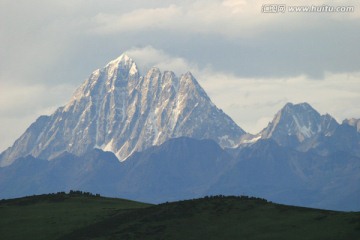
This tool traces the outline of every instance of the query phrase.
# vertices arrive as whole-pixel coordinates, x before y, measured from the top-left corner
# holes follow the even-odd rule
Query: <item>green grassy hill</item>
[[[72,194],[61,193],[57,194],[41,195],[9,200],[4,200],[0,201],[0,240],[30,239],[43,240],[57,239],[78,229],[106,219],[115,214],[119,214],[126,210],[147,207],[151,205],[142,203],[120,199],[107,198],[76,192]]]
[[[261,199],[242,197],[214,197],[155,205],[151,205],[124,200],[82,195],[56,194],[30,197],[0,202],[0,233],[1,239],[155,239],[290,239],[337,239],[360,239],[360,213],[347,213],[295,207],[273,204]]]

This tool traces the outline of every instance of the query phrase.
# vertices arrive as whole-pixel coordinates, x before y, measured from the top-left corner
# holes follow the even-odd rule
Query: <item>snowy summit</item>
[[[52,115],[39,117],[14,144],[1,155],[1,166],[9,165],[18,157],[30,155],[47,159],[51,159],[66,151],[78,155],[82,154],[94,148],[114,152],[120,160],[124,160],[135,151],[140,151],[148,147],[160,144],[171,138],[185,136],[200,139],[212,139],[224,147],[234,147],[244,132],[232,119],[215,106],[190,72],[177,77],[172,71],[161,72],[158,68],[151,68],[144,76],[140,76],[136,63],[127,54],[122,54],[121,56],[109,62],[105,67],[95,70],[85,82],[77,89],[69,103],[59,108]]]

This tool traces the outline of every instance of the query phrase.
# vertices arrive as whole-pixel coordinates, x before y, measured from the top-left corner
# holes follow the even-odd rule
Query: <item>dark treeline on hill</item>
[[[161,239],[246,239],[250,240],[267,239],[295,239],[314,239],[332,239],[337,240],[360,239],[360,212],[340,212],[298,207],[275,204],[261,198],[242,196],[229,196],[219,195],[175,202],[167,202],[157,205],[153,205],[120,199],[108,198],[81,191],[70,191],[69,193],[61,192],[0,201],[0,231],[1,239],[9,239],[13,240],[22,239],[67,239]]]
[[[53,201],[63,201],[68,198],[76,196],[97,197],[101,197],[101,195],[96,193],[97,194],[94,194],[90,192],[86,192],[78,190],[71,190],[67,193],[63,191],[61,192],[45,194],[28,196],[20,198],[10,199],[4,199],[0,200],[0,204],[3,203],[17,203],[21,204],[21,203],[25,204],[34,203],[38,201],[44,200]]]
[[[249,200],[260,201],[266,203],[273,203],[263,198],[256,197],[243,195],[237,196],[233,195],[227,196],[220,194],[218,195],[213,195],[205,196],[202,198],[193,198],[195,199],[177,201],[178,203],[192,201],[199,200],[203,200],[224,199],[232,199],[245,200]],[[170,204],[173,202],[165,202],[157,205]]]
[[[94,194],[89,192],[85,192],[78,190],[70,190],[69,193],[70,197],[72,195],[78,195],[93,196],[100,197],[100,194]],[[64,192],[60,192],[61,195],[61,193],[63,194]],[[59,194],[58,192],[57,194]]]

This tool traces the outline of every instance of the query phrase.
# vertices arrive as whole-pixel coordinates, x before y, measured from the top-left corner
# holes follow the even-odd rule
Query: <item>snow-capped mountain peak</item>
[[[119,159],[124,160],[134,151],[140,151],[154,145],[158,145],[171,138],[184,136],[200,139],[212,139],[224,147],[233,147],[245,132],[234,123],[232,119],[215,106],[190,72],[178,77],[171,71],[162,72],[156,67],[150,69],[144,76],[140,76],[136,63],[127,54],[122,54],[121,56],[109,62],[105,67],[95,70],[85,82],[77,89],[72,98],[66,105],[56,110],[52,115],[40,118],[16,141],[14,145],[3,153],[0,160],[2,166],[11,164],[16,158],[28,155],[47,159],[51,159],[66,151],[73,154],[80,155],[94,148],[98,148],[115,153]]]
[[[263,139],[271,138],[275,140],[281,145],[286,144],[292,145],[296,142],[300,142],[300,143],[319,135],[320,134],[327,135],[331,135],[338,124],[335,119],[328,114],[324,115],[321,115],[313,108],[307,103],[303,103],[297,104],[287,103],[275,116],[273,120],[260,134]]]
[[[133,59],[132,59],[125,54],[122,54],[117,58],[108,63],[105,67],[109,76],[113,75],[122,74],[123,76],[124,77],[128,75],[132,76],[133,75],[137,75],[138,73],[138,68],[136,64]]]
[[[135,64],[134,60],[124,53],[125,54],[122,54],[117,58],[109,62],[105,67],[105,68],[114,67],[122,67],[124,69],[129,69]]]

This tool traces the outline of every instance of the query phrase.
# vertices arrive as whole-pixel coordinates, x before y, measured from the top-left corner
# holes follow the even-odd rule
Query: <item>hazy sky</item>
[[[353,117],[360,118],[360,4],[358,0],[285,0],[231,0],[217,1],[213,0],[177,1],[153,0],[111,1],[101,0],[20,0],[14,1],[0,0],[0,151],[10,146],[40,114],[50,114],[58,107],[66,104],[77,87],[96,69],[125,52],[136,61],[143,71],[154,65],[163,70],[173,70],[178,74],[191,70],[215,104],[226,112],[246,131],[256,133],[266,126],[276,112],[287,102],[308,102],[322,114],[329,113],[340,122],[345,118]],[[351,13],[289,13],[262,13],[262,5],[286,3],[287,7],[295,5],[320,6],[355,6],[355,11]]]

